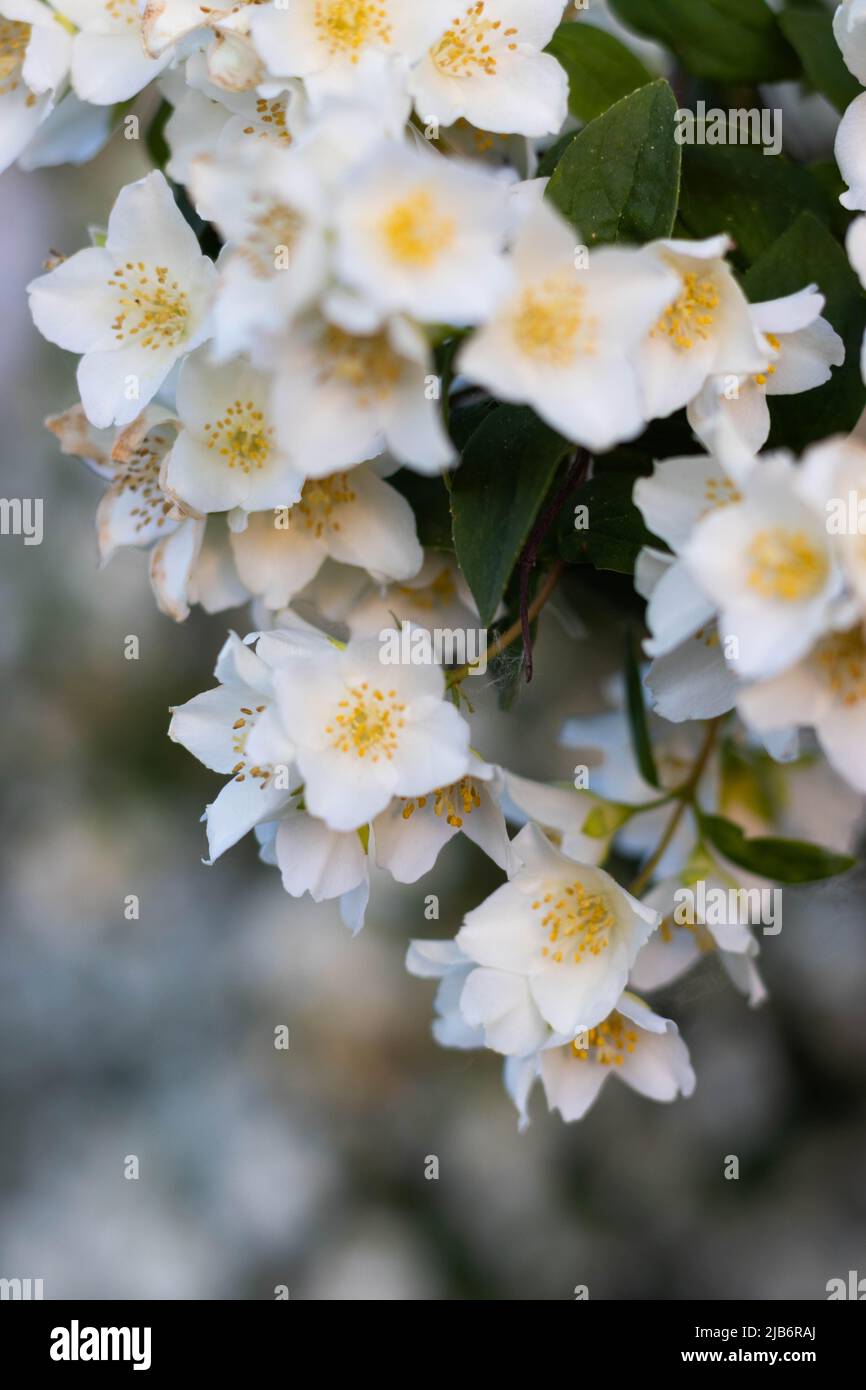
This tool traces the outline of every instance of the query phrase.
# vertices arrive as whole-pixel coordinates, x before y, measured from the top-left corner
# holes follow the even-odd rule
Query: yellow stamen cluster
[[[742,495],[736,485],[729,479],[720,475],[709,477],[706,481],[704,493],[707,505],[702,515],[706,515],[710,512],[719,508],[742,501]]]
[[[456,223],[453,218],[437,211],[433,197],[426,189],[418,188],[391,208],[381,221],[381,233],[389,253],[398,264],[412,268],[430,268],[441,254],[452,246],[456,233]]]
[[[104,0],[104,6],[108,16],[113,19],[122,23],[128,27],[139,27],[140,19],[136,0]]]
[[[609,1065],[622,1066],[627,1055],[633,1053],[636,1049],[638,1038],[637,1031],[632,1024],[618,1013],[614,1012],[603,1022],[572,1042],[570,1051],[573,1057],[581,1061],[591,1061],[604,1066]]]
[[[167,500],[159,485],[160,468],[170,443],[169,439],[157,431],[146,436],[122,463],[118,464],[112,487],[119,492],[126,491],[137,495],[137,505],[130,509],[130,516],[136,519],[134,525],[137,533],[155,524],[158,529],[164,526],[172,509],[172,503]]]
[[[265,705],[239,707],[239,717],[233,724],[232,752],[239,756],[239,760],[232,770],[232,776],[236,782],[244,782],[248,776],[260,782],[260,788],[264,789],[273,773],[273,768],[256,765],[249,767],[246,758],[246,744],[250,733],[256,722],[259,715],[265,711]]]
[[[20,83],[22,69],[32,30],[29,24],[10,19],[0,16],[0,96],[6,95],[16,90]],[[31,93],[28,104],[32,104],[35,99]]]
[[[111,326],[118,343],[130,338],[138,338],[138,345],[153,350],[175,347],[181,342],[186,332],[189,313],[188,298],[177,280],[169,279],[169,269],[158,265],[150,271],[143,260],[136,263],[128,262],[115,270],[108,282],[109,287],[120,292],[117,297],[118,312]]]
[[[464,819],[480,806],[480,794],[476,785],[470,777],[464,777],[458,782],[442,788],[437,788],[427,796],[405,800],[402,816],[404,820],[409,820],[417,809],[424,809],[432,796],[434,813],[438,817],[444,817],[449,825],[458,829],[462,827]]]
[[[406,725],[403,716],[406,706],[397,700],[395,689],[384,692],[378,689],[371,690],[368,682],[364,681],[347,688],[347,698],[340,701],[331,720],[325,727],[325,733],[333,737],[332,747],[363,760],[369,755],[371,763],[377,763],[383,756],[391,761],[399,743],[399,732]]]
[[[513,317],[513,335],[518,348],[525,356],[553,367],[564,368],[571,364],[578,352],[591,355],[594,350],[598,321],[585,313],[585,289],[567,274],[550,278],[524,290]]]
[[[287,109],[285,96],[271,99],[257,98],[255,105],[254,123],[243,128],[243,134],[263,138],[277,139],[291,144],[291,136],[287,126]]]
[[[760,373],[754,377],[755,383],[760,386],[766,386],[769,377],[776,374],[776,367],[773,363],[769,363],[762,373]],[[778,352],[780,349],[780,341],[778,337],[770,333],[766,333],[765,336],[773,349]]]
[[[512,27],[502,30],[502,20],[489,20],[485,15],[485,0],[478,0],[467,9],[465,16],[454,18],[451,26],[431,50],[430,57],[433,64],[444,75],[456,78],[479,75],[497,75],[497,60],[490,38],[505,39],[508,51],[516,50],[518,30]]]
[[[284,248],[290,253],[296,245],[305,225],[305,219],[298,210],[284,203],[273,203],[252,220],[248,237],[239,249],[257,276],[264,278],[275,272],[279,248]],[[249,3],[258,3],[258,0],[249,0]]]
[[[846,632],[833,634],[823,639],[818,645],[812,659],[822,679],[839,702],[848,707],[854,706],[866,700],[866,642],[862,628],[858,627]]]
[[[616,918],[606,893],[587,890],[581,881],[577,880],[546,894],[532,903],[532,910],[541,914],[540,924],[549,944],[542,948],[541,955],[555,963],[580,963],[586,955],[597,956],[609,946],[611,934],[616,927]]]
[[[292,511],[293,525],[296,521],[317,538],[321,538],[325,531],[339,532],[342,524],[333,517],[336,509],[355,503],[357,495],[348,482],[349,474],[339,473],[324,478],[308,480],[303,487],[301,499]]]
[[[403,362],[393,349],[386,331],[366,336],[352,335],[332,325],[326,329],[317,346],[318,381],[323,385],[333,384],[349,388],[356,393],[357,403],[362,409],[388,397],[399,383],[404,369]]]
[[[757,533],[748,547],[747,556],[751,564],[747,580],[749,586],[763,597],[789,602],[796,602],[811,598],[818,594],[826,584],[828,573],[828,560],[805,532],[777,526]]]
[[[314,24],[319,41],[324,44],[332,56],[348,57],[352,63],[357,63],[361,51],[375,41],[383,45],[390,44],[392,35],[387,6],[382,0],[318,0],[315,7]]]
[[[237,468],[247,474],[263,468],[268,461],[274,427],[266,425],[263,411],[251,400],[237,399],[226,407],[221,418],[204,426],[208,450],[215,450],[230,470]]]
[[[712,279],[699,279],[697,272],[688,271],[682,275],[682,288],[678,297],[664,313],[653,331],[653,336],[667,336],[677,350],[690,351],[698,340],[707,341],[714,321],[714,314],[720,303],[718,288]]]

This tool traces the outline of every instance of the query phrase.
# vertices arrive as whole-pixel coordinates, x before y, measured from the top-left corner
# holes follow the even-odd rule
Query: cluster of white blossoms
[[[162,99],[163,166],[123,188],[91,246],[53,262],[28,286],[33,320],[45,338],[78,356],[78,401],[47,421],[64,452],[82,458],[107,484],[96,518],[101,562],[125,546],[149,550],[151,584],[161,611],[182,622],[196,603],[213,614],[253,601],[245,638],[231,634],[215,666],[218,685],[173,710],[169,735],[227,781],[204,815],[211,863],[251,831],[291,896],[336,901],[353,932],[368,912],[373,865],[401,884],[417,884],[461,830],[506,874],[506,883],[467,915],[454,940],[413,941],[408,969],[441,980],[434,1034],[445,1046],[486,1048],[505,1057],[505,1083],[524,1123],[535,1080],[567,1121],[583,1116],[609,1073],[661,1102],[691,1093],[695,1078],[678,1028],[636,995],[667,985],[711,950],[751,1004],[763,999],[754,922],[677,916],[677,889],[700,882],[743,891],[774,881],[710,847],[703,821],[738,810],[739,823],[762,832],[781,825],[743,792],[742,770],[796,757],[798,731],[813,729],[833,769],[866,792],[866,542],[839,509],[866,497],[866,445],[838,437],[795,458],[769,453],[771,398],[819,389],[846,358],[819,284],[751,304],[732,265],[729,235],[588,246],[550,197],[538,160],[570,128],[568,75],[548,46],[564,17],[564,0],[270,0],[203,6],[195,0],[0,0],[0,161],[28,166],[90,157],[148,83]],[[640,551],[634,584],[647,605],[655,778],[632,750],[623,695],[608,715],[563,729],[564,746],[601,750],[590,788],[540,784],[483,760],[484,720],[462,696],[466,667],[382,661],[381,633],[399,623],[427,631],[477,626],[479,605],[454,554],[425,541],[405,478],[451,491],[462,460],[449,417],[456,402],[529,407],[577,462],[637,441],[650,424],[683,412],[705,454],[663,458],[635,484],[634,500],[657,543]],[[839,157],[851,207],[866,208],[859,100],[839,128]],[[866,79],[866,6],[846,0],[836,24],[847,62]],[[866,284],[866,218],[852,226],[848,249]],[[641,869],[628,892],[605,867],[614,851]],[[503,645],[531,628],[525,602]],[[837,838],[847,842],[855,811],[849,806]]]

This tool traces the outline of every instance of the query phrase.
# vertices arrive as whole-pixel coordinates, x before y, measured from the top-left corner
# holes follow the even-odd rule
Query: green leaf
[[[806,76],[813,87],[829,99],[841,113],[862,90],[859,83],[846,66],[833,32],[831,13],[823,10],[795,8],[785,10],[779,17],[779,23],[784,33],[801,60]]]
[[[787,446],[800,451],[805,445],[839,432],[849,433],[855,426],[863,407],[863,388],[860,372],[860,347],[866,325],[866,304],[856,275],[849,265],[844,249],[823,225],[809,214],[804,212],[752,267],[744,279],[744,287],[751,302],[781,297],[800,289],[814,281],[826,298],[825,315],[845,342],[846,360],[842,367],[834,368],[830,381],[815,390],[792,396],[774,396],[771,402],[772,430],[769,447]]]
[[[559,529],[560,555],[571,563],[590,563],[597,569],[614,571],[623,574],[633,574],[638,553],[644,545],[660,544],[646,527],[632,499],[634,484],[639,473],[602,473],[582,486],[574,495],[574,511],[563,514]]]
[[[389,484],[397,490],[409,503],[414,513],[420,543],[426,548],[451,552],[453,548],[448,492],[442,477],[424,477],[404,467],[388,479]]]
[[[558,466],[574,446],[548,427],[528,408],[502,405],[488,415],[468,441],[450,493],[454,544],[460,566],[477,603],[482,627],[490,624]]]
[[[721,816],[700,814],[699,821],[702,834],[721,855],[737,865],[761,876],[785,883],[803,883],[823,879],[846,872],[856,864],[856,860],[846,855],[840,855],[805,841],[768,837],[747,838],[739,826]]]
[[[639,244],[671,234],[678,206],[682,150],[675,138],[676,100],[668,83],[661,79],[644,86],[618,102],[586,126],[565,149],[550,180],[546,193],[589,245],[625,241]]]
[[[612,35],[587,23],[568,22],[559,26],[546,50],[559,60],[569,79],[569,109],[574,116],[585,122],[594,119],[623,97],[652,81],[652,76],[636,56],[621,42]]]
[[[536,173],[538,178],[549,178],[553,173],[563,154],[576,138],[579,132],[575,130],[569,130],[550,145],[539,160]]]
[[[633,751],[642,778],[653,787],[660,788],[660,783],[648,728],[643,685],[633,637],[630,632],[626,645],[625,670],[626,704]]]
[[[764,0],[611,0],[611,6],[619,18],[642,34],[659,40],[676,55],[691,74],[723,83],[751,83],[775,81],[799,75],[800,65],[796,54],[786,41],[774,15]]]
[[[831,223],[835,210],[823,186],[805,169],[789,162],[784,156],[768,156],[752,145],[690,145],[683,148],[683,182],[679,213],[680,225],[687,235],[700,239],[728,231],[737,246],[736,260],[748,266],[775,242],[802,212],[809,211],[822,222]],[[807,283],[810,277],[806,270],[801,283]]]

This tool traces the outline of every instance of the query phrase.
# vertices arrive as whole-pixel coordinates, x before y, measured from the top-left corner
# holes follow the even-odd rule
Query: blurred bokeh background
[[[294,1299],[570,1299],[580,1283],[597,1299],[824,1299],[827,1279],[866,1268],[866,917],[862,876],[812,890],[786,890],[784,932],[762,943],[770,1003],[750,1012],[711,959],[658,1001],[680,1021],[699,1079],[693,1100],[660,1107],[612,1084],[583,1125],[565,1126],[535,1097],[531,1129],[521,1136],[494,1057],[441,1051],[431,1040],[432,986],[405,975],[402,958],[409,936],[452,935],[464,911],[497,885],[497,871],[462,838],[452,844],[429,879],[407,890],[378,879],[365,932],[352,941],[331,907],[291,901],[247,841],[209,869],[199,817],[219,781],[166,738],[168,707],[205,688],[227,625],[244,628],[244,614],[192,618],[181,628],[156,613],[141,557],[125,552],[98,573],[92,521],[101,485],[59,451],[41,419],[74,401],[74,360],[43,342],[31,327],[23,289],[52,247],[68,253],[85,242],[88,223],[103,223],[118,187],[144,171],[134,147],[117,139],[88,169],[4,174],[5,217],[0,221],[3,495],[44,498],[44,544],[0,538],[4,736],[0,996],[0,1276],[43,1278],[45,1298],[268,1299],[284,1284]],[[531,777],[567,777],[573,758],[555,742],[563,717],[596,709],[611,614],[590,588],[577,600],[590,635],[575,643],[551,620],[541,633],[537,679],[515,716],[486,715],[484,753]],[[440,895],[441,921],[424,921],[426,894]],[[124,660],[126,635],[140,637],[140,661]],[[140,920],[124,919],[126,895],[139,895]],[[290,1050],[274,1049],[274,1028],[289,1026]],[[740,1157],[740,1180],[724,1179],[726,1156]],[[428,1155],[439,1157],[439,1180],[424,1179]],[[139,1159],[138,1181],[123,1176],[128,1155]]]

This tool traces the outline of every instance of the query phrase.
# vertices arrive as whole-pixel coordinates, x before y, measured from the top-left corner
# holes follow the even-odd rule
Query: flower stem
[[[639,897],[649,884],[655,871],[672,841],[687,809],[694,804],[698,786],[716,745],[723,718],[721,716],[709,721],[701,747],[691,771],[685,782],[670,795],[677,797],[677,804],[657,846],[628,890],[634,897]]]
[[[566,568],[565,561],[557,559],[528,609],[526,617],[531,624],[544,607],[553,593]],[[504,632],[486,647],[485,662],[493,660],[515,641],[523,635],[525,617],[521,616]],[[447,688],[451,688],[464,680],[474,668],[475,663],[465,665],[450,673],[447,680]]]

